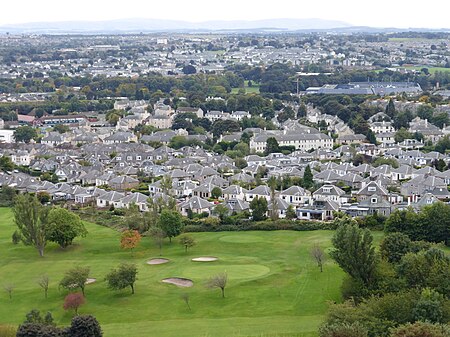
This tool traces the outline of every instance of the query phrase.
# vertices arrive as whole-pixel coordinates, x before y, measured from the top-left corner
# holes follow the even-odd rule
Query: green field
[[[251,93],[259,94],[260,92],[260,85],[254,81],[252,87],[248,87],[248,81],[245,81],[244,83],[244,87],[246,94],[253,94]],[[237,94],[238,92],[241,88],[232,88],[231,94]]]
[[[87,303],[78,311],[82,314],[94,314],[101,324],[106,336],[175,336],[179,337],[220,336],[317,336],[317,328],[324,317],[329,301],[340,301],[340,285],[344,274],[331,260],[327,260],[322,274],[309,256],[309,249],[316,242],[324,248],[330,247],[331,231],[296,232],[289,231],[202,233],[192,234],[198,242],[187,254],[177,242],[163,246],[163,256],[171,260],[168,264],[151,266],[144,263],[150,258],[159,256],[158,250],[150,238],[144,238],[133,255],[120,250],[118,233],[108,228],[86,223],[89,233],[86,238],[76,240],[76,244],[64,251],[53,244],[49,244],[44,258],[40,258],[35,248],[11,244],[11,235],[15,229],[11,211],[3,208],[0,212],[0,285],[13,284],[15,288],[10,301],[6,292],[0,289],[0,323],[18,324],[24,320],[25,314],[33,308],[51,312],[59,325],[68,325],[73,313],[63,311],[62,304],[66,291],[58,289],[58,283],[66,270],[76,265],[91,266],[91,277],[97,278],[97,282],[86,287]],[[130,290],[118,291],[108,290],[103,278],[108,271],[122,261],[133,262],[138,265],[139,271],[135,295],[130,295]],[[221,299],[220,290],[205,289],[204,282],[212,275],[226,271],[229,278],[225,299]],[[188,277],[195,282],[192,288],[180,288],[160,282],[165,277]],[[50,277],[49,297],[46,301],[36,281],[44,273]],[[220,258],[215,262],[191,262],[191,258],[211,255]],[[188,309],[180,296],[184,293],[189,293],[192,310]]]

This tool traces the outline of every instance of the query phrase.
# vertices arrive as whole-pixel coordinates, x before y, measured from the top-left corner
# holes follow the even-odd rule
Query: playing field
[[[340,301],[339,288],[344,274],[331,260],[327,260],[322,274],[308,254],[310,247],[316,243],[325,249],[330,247],[331,231],[297,232],[286,231],[266,232],[241,232],[199,233],[193,234],[198,244],[186,253],[176,240],[171,244],[165,242],[161,256],[170,259],[169,263],[158,265],[149,265],[145,262],[152,257],[159,257],[159,251],[150,238],[144,238],[132,256],[129,251],[122,251],[119,247],[119,234],[113,230],[92,224],[86,224],[89,233],[86,238],[76,240],[76,245],[64,251],[53,244],[49,244],[44,258],[40,258],[35,248],[11,244],[11,235],[15,229],[10,209],[0,209],[0,323],[18,324],[23,321],[26,313],[34,308],[45,312],[50,310],[59,325],[68,325],[73,312],[65,312],[62,307],[66,291],[58,288],[58,284],[66,270],[76,265],[91,267],[91,277],[97,278],[97,282],[86,287],[87,303],[78,310],[82,314],[92,314],[98,318],[106,336],[174,336],[181,337],[284,336],[317,336],[317,329],[327,309],[327,301]],[[107,289],[104,277],[110,269],[117,266],[121,262],[135,262],[139,270],[135,296],[130,294],[130,290],[114,291]],[[206,289],[205,282],[209,277],[222,272],[228,273],[228,283],[223,300],[219,289]],[[181,288],[160,281],[170,277],[190,278],[195,284],[192,288]],[[43,274],[50,276],[49,296],[46,300],[36,281]],[[214,262],[191,262],[192,257],[213,256],[220,258]],[[11,301],[3,287],[9,284],[14,286]],[[189,295],[191,311],[181,297],[185,293]]]

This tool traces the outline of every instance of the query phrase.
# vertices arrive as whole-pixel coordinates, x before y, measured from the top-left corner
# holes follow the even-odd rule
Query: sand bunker
[[[210,262],[217,261],[218,259],[217,257],[209,256],[205,256],[203,257],[193,258],[192,261],[197,262]]]
[[[152,259],[148,261],[147,260],[147,264],[152,265],[157,265],[167,263],[169,262],[169,260],[164,258],[155,258],[153,259]]]
[[[166,283],[175,285],[179,287],[192,287],[194,283],[193,282],[192,280],[184,278],[167,278],[162,280],[163,283]]]
[[[96,282],[96,278],[87,278],[85,283],[86,285],[91,284]]]

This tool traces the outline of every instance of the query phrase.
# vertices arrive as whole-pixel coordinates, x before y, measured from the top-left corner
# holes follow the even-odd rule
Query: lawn
[[[198,243],[187,254],[175,239],[172,244],[164,243],[162,256],[171,260],[166,265],[146,265],[148,258],[159,257],[159,251],[150,238],[144,238],[134,254],[120,250],[118,233],[108,228],[86,223],[89,233],[86,238],[77,239],[75,245],[63,251],[53,244],[49,244],[44,258],[40,258],[35,248],[11,244],[11,235],[15,229],[11,210],[2,208],[0,214],[0,287],[12,283],[15,287],[10,301],[6,292],[0,289],[0,323],[18,324],[24,320],[25,314],[33,308],[46,312],[50,310],[59,325],[68,325],[73,313],[63,311],[62,304],[66,292],[57,286],[66,270],[76,265],[91,266],[91,277],[97,278],[97,282],[86,287],[87,304],[79,309],[80,314],[94,314],[101,324],[106,336],[159,336],[197,337],[268,336],[317,336],[317,328],[324,317],[328,301],[340,301],[340,284],[344,274],[331,260],[327,260],[322,274],[309,256],[309,248],[316,243],[326,249],[330,247],[331,231],[296,232],[289,231],[200,233],[192,234]],[[139,271],[135,295],[131,295],[129,289],[122,291],[112,291],[107,289],[103,278],[108,271],[122,261],[137,263]],[[204,285],[209,276],[225,271],[229,276],[225,299],[221,298],[220,289],[207,289]],[[181,288],[160,282],[164,277],[183,277],[193,279],[193,288]],[[36,281],[41,274],[47,274],[50,279],[49,296],[46,300]],[[215,262],[192,262],[191,258],[199,256],[216,256],[220,259]],[[180,296],[185,293],[189,294],[191,311]]]
[[[251,87],[248,86],[248,81],[245,81],[244,84],[245,93],[248,94],[259,94],[260,92],[260,85],[254,81]],[[237,94],[241,88],[232,88],[231,94]]]

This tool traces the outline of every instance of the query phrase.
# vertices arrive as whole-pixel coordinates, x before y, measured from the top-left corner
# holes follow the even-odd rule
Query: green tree
[[[0,170],[2,170],[4,172],[11,171],[13,170],[15,166],[10,157],[6,155],[4,155],[0,157]]]
[[[133,295],[135,293],[134,284],[136,280],[137,272],[137,268],[135,264],[131,264],[121,263],[118,268],[110,271],[105,278],[109,288],[115,290],[120,290],[130,286]]]
[[[14,208],[13,207],[14,220],[20,232],[22,241],[26,245],[32,245],[37,249],[41,258],[44,254],[44,250],[47,243],[47,237],[46,228],[47,224],[46,220],[48,211],[41,204],[35,195],[34,196],[27,194],[21,194],[16,197]]]
[[[297,217],[297,215],[295,210],[292,204],[291,203],[288,207],[288,209],[286,211],[286,218],[290,220],[298,218]]]
[[[189,251],[188,250],[188,248],[190,248],[196,245],[196,241],[195,240],[192,236],[188,235],[183,235],[179,240],[180,244],[185,247],[185,252]]]
[[[370,286],[374,282],[376,266],[376,256],[374,248],[372,245],[373,238],[369,230],[359,228],[355,225],[346,224],[338,227],[332,239],[334,250],[330,252],[331,257],[336,261],[341,268],[353,278],[361,282],[366,286]]]
[[[37,139],[38,134],[36,129],[30,126],[22,126],[17,128],[14,132],[14,138],[16,142],[21,142],[28,143],[33,139]]]
[[[215,187],[211,190],[211,197],[215,199],[217,199],[221,197],[222,195],[222,191],[220,187],[217,186]]]
[[[85,296],[85,288],[86,282],[89,276],[90,271],[90,267],[84,267],[78,266],[66,271],[64,278],[60,281],[59,285],[64,288],[68,290],[73,290],[77,288],[81,289],[83,296]]]
[[[402,127],[395,133],[394,138],[395,142],[399,143],[404,141],[406,139],[412,139],[413,137],[413,135],[409,132],[403,127]]]
[[[70,131],[70,130],[69,126],[62,124],[58,124],[53,127],[53,130],[61,134],[65,133]]]
[[[392,98],[391,97],[386,107],[385,113],[391,118],[395,118],[394,117],[396,113],[396,110],[394,102]]]
[[[266,147],[265,154],[267,155],[271,153],[275,153],[280,151],[278,142],[275,137],[269,137],[266,142]]]
[[[430,122],[433,117],[434,110],[432,106],[428,104],[421,104],[417,109],[417,116],[418,116],[423,119],[427,119]]]
[[[273,221],[277,220],[279,216],[278,211],[278,207],[276,199],[276,188],[278,184],[277,179],[273,176],[272,176],[268,179],[267,183],[270,189],[271,198],[270,203],[271,201],[271,210],[270,214],[271,218]]]
[[[74,239],[79,236],[84,237],[87,235],[87,231],[78,215],[65,209],[66,208],[57,207],[50,210],[48,214],[46,227],[47,239],[60,245],[63,249],[72,244]]]
[[[305,168],[303,179],[303,187],[308,189],[314,186],[313,174],[309,165],[308,164]]]
[[[252,212],[252,216],[254,221],[261,221],[266,219],[266,214],[268,210],[268,207],[267,200],[263,197],[260,198],[257,196],[253,198],[253,199],[250,203],[250,208]]]
[[[178,211],[174,211],[166,209],[163,209],[160,215],[159,220],[159,227],[164,231],[170,242],[172,238],[177,236],[181,233],[183,226],[183,220],[181,215]]]
[[[400,233],[391,233],[386,235],[382,241],[380,245],[380,250],[381,256],[391,263],[395,263],[399,262],[404,255],[412,251],[412,242],[406,234]]]
[[[67,329],[67,335],[71,337],[102,337],[103,335],[101,327],[96,318],[90,315],[78,315],[73,318],[71,322],[71,326]]]

